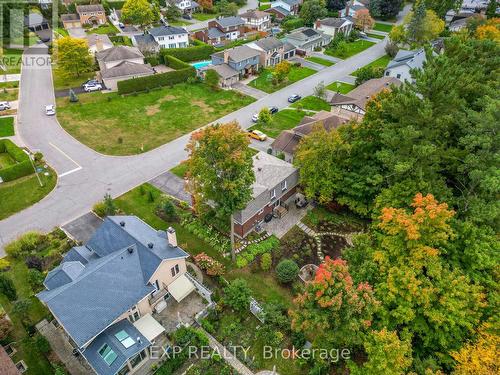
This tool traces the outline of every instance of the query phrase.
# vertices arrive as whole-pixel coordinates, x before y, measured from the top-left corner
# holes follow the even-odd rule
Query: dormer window
[[[270,199],[272,200],[276,199],[276,189],[272,189],[270,192]]]

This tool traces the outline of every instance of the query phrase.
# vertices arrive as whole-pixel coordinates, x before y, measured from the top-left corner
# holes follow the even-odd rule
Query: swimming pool
[[[205,60],[207,61],[201,61],[193,63],[190,64],[194,67],[194,68],[198,70],[202,68],[211,64],[211,61],[209,60]]]

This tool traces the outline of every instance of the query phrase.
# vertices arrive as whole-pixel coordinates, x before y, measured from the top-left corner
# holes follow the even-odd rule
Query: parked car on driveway
[[[124,29],[125,27],[125,25],[121,22],[119,22],[118,25],[120,29]]]
[[[193,17],[189,14],[186,14],[182,15],[182,19],[183,18],[187,20],[192,20]]]
[[[7,101],[2,101],[4,102],[0,102],[0,111],[7,110],[7,109],[11,109],[11,106],[9,102]]]
[[[248,134],[248,136],[254,139],[256,139],[260,141],[264,141],[267,139],[267,135],[262,132],[258,130],[249,130],[247,134]]]
[[[278,107],[274,106],[273,106],[269,108],[269,110],[270,114],[274,114],[278,112],[279,111]],[[259,119],[259,113],[254,113],[252,117],[252,121],[255,123],[257,123]]]
[[[273,114],[277,113],[279,111],[278,107],[274,106],[273,106],[269,108],[270,113]]]
[[[301,99],[301,96],[297,94],[294,94],[288,97],[288,102],[293,103]]]
[[[46,105],[45,107],[45,111],[46,115],[51,116],[55,115],[56,113],[55,109],[55,105]]]
[[[88,80],[83,83],[82,83],[81,87],[83,88],[87,85],[92,84],[99,84],[99,81],[95,79],[90,79]]]
[[[92,83],[90,84],[88,84],[84,85],[83,89],[87,92],[100,91],[102,89],[102,85],[99,83],[96,84]]]

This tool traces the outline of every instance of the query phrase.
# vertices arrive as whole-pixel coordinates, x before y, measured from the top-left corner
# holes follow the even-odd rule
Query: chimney
[[[321,26],[321,21],[318,19],[315,23],[315,29],[319,29]]]
[[[229,58],[229,53],[228,49],[225,49],[224,52],[223,56],[224,58],[224,63],[226,63],[227,65]]]
[[[103,50],[104,49],[103,44],[103,42],[100,36],[96,36],[96,48],[97,52],[99,52]]]
[[[169,227],[167,230],[167,239],[169,246],[174,248],[177,247],[177,243],[176,232],[174,228],[173,227]]]

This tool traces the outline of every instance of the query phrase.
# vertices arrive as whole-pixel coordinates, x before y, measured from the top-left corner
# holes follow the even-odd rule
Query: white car
[[[252,120],[254,123],[258,122],[259,118],[259,114],[257,113],[256,113],[252,116]]]
[[[88,83],[83,86],[84,91],[88,92],[99,91],[102,89],[102,85],[99,83]]]
[[[11,108],[11,106],[9,102],[7,101],[2,101],[4,102],[0,102],[0,111],[6,110]]]
[[[56,114],[55,105],[46,105],[45,107],[45,111],[46,115],[51,116],[55,115]]]

